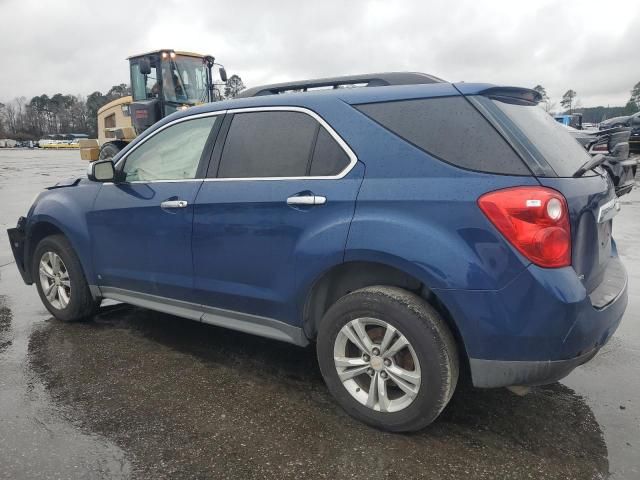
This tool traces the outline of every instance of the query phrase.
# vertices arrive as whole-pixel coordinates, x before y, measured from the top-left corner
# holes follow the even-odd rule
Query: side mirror
[[[110,160],[104,160],[100,161],[92,162],[89,165],[87,175],[89,180],[99,182],[110,182],[114,181],[115,177],[115,168],[113,162]]]
[[[223,82],[227,82],[227,75],[226,71],[224,67],[220,67],[219,69],[219,73],[220,77]]]
[[[151,74],[151,64],[149,59],[147,58],[142,58],[138,60],[138,61],[140,72],[143,75],[147,75]]]

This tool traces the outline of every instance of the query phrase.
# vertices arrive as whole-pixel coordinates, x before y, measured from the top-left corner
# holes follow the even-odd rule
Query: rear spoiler
[[[543,100],[542,95],[536,90],[517,87],[492,87],[479,92],[482,95],[494,99],[503,101],[507,103],[512,103],[530,105],[535,105]]]

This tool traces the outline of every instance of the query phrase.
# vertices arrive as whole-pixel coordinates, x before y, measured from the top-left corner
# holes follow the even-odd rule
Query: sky
[[[0,102],[19,96],[60,93],[86,95],[96,90],[105,92],[114,84],[129,83],[127,56],[164,47],[211,54],[226,67],[228,74],[238,74],[247,86],[318,77],[387,71],[422,71],[450,81],[482,82],[529,87],[541,84],[555,103],[567,89],[575,90],[581,106],[625,105],[633,86],[640,81],[640,0],[594,1],[588,0],[484,1],[451,0],[385,1],[341,0],[302,1],[298,0],[241,1],[191,0],[187,1],[139,0],[97,2],[82,0],[35,1],[29,0],[0,0]]]

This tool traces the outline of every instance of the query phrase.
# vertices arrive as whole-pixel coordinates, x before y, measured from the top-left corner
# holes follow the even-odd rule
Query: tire
[[[450,400],[457,384],[459,369],[458,353],[453,336],[441,317],[425,300],[414,294],[396,287],[375,286],[357,290],[339,299],[325,314],[318,329],[317,354],[321,372],[329,390],[346,412],[367,424],[383,430],[395,432],[415,431],[424,428],[435,420]],[[365,335],[371,340],[369,357],[353,341],[353,334],[364,331],[359,327],[364,327]],[[370,388],[371,384],[384,385],[374,390],[376,398],[372,409],[364,403],[370,401]],[[393,353],[395,345],[403,336],[409,345]],[[395,380],[410,379],[401,389]],[[360,335],[355,339],[362,346],[367,339]],[[366,367],[367,371],[350,378],[357,370]],[[392,354],[387,357],[381,350],[376,356],[375,347]],[[334,361],[334,356],[340,357],[340,366]],[[387,330],[392,340],[385,342]]]
[[[62,235],[52,235],[41,240],[36,247],[33,258],[33,277],[41,300],[49,312],[56,318],[63,321],[75,321],[87,319],[96,313],[99,303],[94,300],[90,291],[79,260],[67,239]],[[52,286],[49,299],[45,291],[46,285]],[[59,258],[59,266],[57,272],[55,268],[55,255]],[[41,264],[44,260],[46,264],[41,272]]]
[[[121,148],[117,145],[113,143],[105,143],[100,150],[99,160],[108,160],[112,159],[120,152]]]

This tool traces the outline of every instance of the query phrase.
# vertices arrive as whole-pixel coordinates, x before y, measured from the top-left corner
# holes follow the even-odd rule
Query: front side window
[[[317,121],[305,113],[285,111],[265,111],[261,112],[240,113],[234,115],[225,143],[217,177],[229,178],[299,177],[307,175],[308,166],[311,158],[313,146],[319,125]]]
[[[155,135],[141,145],[126,157],[125,164],[122,171],[125,176],[125,181],[147,181],[193,179],[196,174],[202,153],[212,128],[216,120],[216,116],[184,121],[169,127]]]

